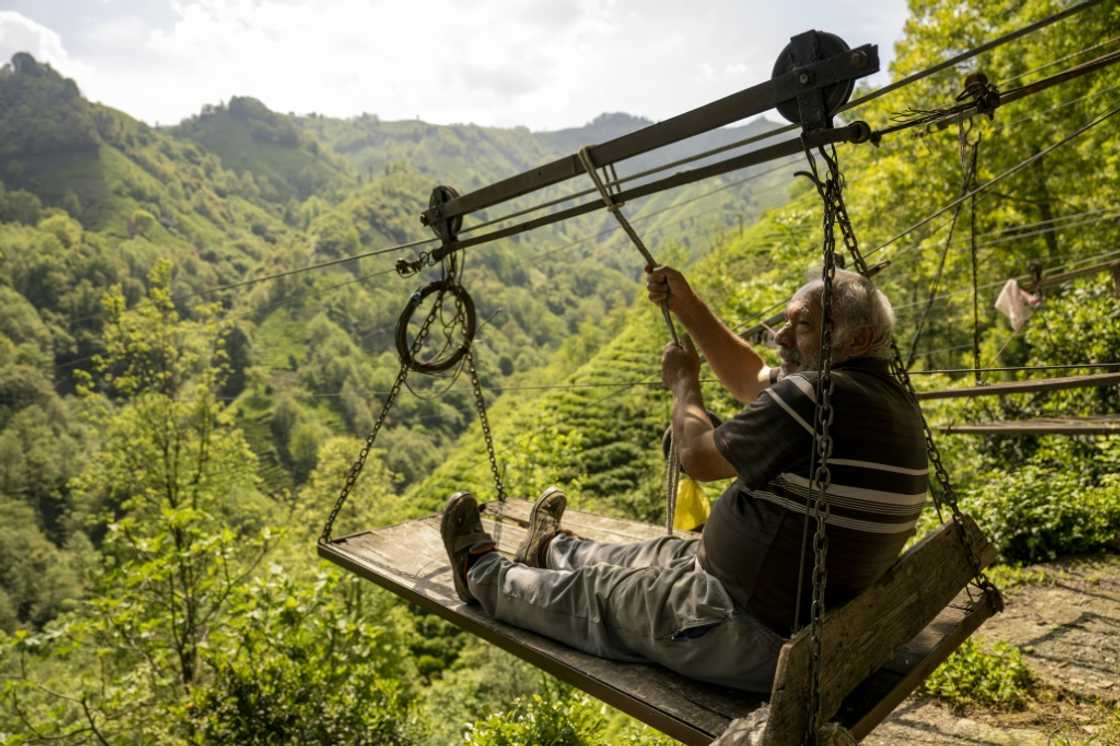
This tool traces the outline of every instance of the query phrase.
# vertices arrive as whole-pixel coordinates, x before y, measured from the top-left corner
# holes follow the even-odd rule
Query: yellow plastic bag
[[[690,531],[702,526],[707,520],[710,514],[710,503],[700,484],[682,472],[678,486],[673,526],[675,530]]]

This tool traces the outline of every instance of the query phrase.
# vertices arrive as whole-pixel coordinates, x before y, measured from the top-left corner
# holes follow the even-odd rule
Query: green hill
[[[201,113],[170,129],[175,136],[196,142],[219,157],[223,165],[256,185],[264,198],[272,202],[301,201],[311,196],[335,193],[353,185],[355,180],[338,161],[290,117],[273,112],[255,98],[234,96],[226,105],[206,106]]]

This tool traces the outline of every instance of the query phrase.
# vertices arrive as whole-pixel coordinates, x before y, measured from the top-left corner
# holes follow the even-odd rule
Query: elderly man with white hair
[[[692,344],[666,346],[662,358],[662,380],[673,396],[672,427],[682,467],[697,480],[735,479],[715,504],[699,540],[668,536],[633,544],[606,544],[578,538],[560,527],[567,497],[555,487],[545,491],[533,506],[528,536],[512,562],[499,555],[482,527],[475,498],[466,492],[452,495],[443,515],[442,531],[460,596],[503,622],[529,629],[601,657],[628,661],[649,660],[692,678],[751,691],[770,690],[780,646],[793,631],[795,617],[807,621],[811,582],[799,583],[801,567],[812,568],[811,543],[803,540],[811,492],[813,436],[823,283],[819,279],[802,286],[788,303],[785,322],[775,337],[783,363],[771,370],[753,348],[721,322],[677,270],[659,267],[648,273],[648,299],[669,306],[702,351],[720,383],[746,407],[730,419],[718,423],[706,412],[699,383],[700,359]],[[839,606],[873,583],[892,563],[912,534],[927,493],[927,458],[920,415],[887,368],[894,314],[886,297],[863,276],[838,269],[833,285],[833,451],[829,461],[832,479],[828,492],[827,607]]]

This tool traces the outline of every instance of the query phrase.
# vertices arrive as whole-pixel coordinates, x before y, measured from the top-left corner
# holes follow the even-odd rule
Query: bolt
[[[850,58],[850,62],[855,69],[860,69],[866,66],[868,62],[868,56],[864,50],[858,50],[853,52]]]
[[[421,213],[419,217],[420,217],[420,221],[422,225],[427,226],[431,223],[429,217],[426,213]]]
[[[798,79],[801,85],[808,85],[812,80],[812,75],[808,72],[801,72]]]

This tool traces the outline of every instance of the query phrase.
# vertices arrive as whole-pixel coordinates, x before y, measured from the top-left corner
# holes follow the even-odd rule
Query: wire
[[[1006,87],[1013,82],[1017,82],[1023,78],[1094,50],[1120,42],[1120,37],[1114,37],[1107,40],[1068,54],[1039,66],[999,82],[996,86],[1002,89]]]
[[[990,367],[977,369],[973,368],[941,369],[929,370],[915,370],[909,371],[909,375],[922,375],[945,374],[983,372],[1019,372],[1049,370],[1061,370],[1081,368],[1120,368],[1120,362],[1088,362],[1083,363],[1048,365],[1022,366]]]
[[[1120,112],[1120,107],[1115,107],[1108,112],[1088,122],[1061,140],[1023,160],[978,187],[959,197],[867,252],[864,256],[869,257],[893,244],[900,239],[922,227],[949,210],[973,196],[981,193],[1040,159],[1056,149],[1070,142],[1086,132],[1090,129]]]
[[[792,161],[781,164],[774,168],[745,177],[704,193],[657,210],[642,214],[630,219],[632,223],[647,220],[664,213],[675,210],[692,203],[734,188],[750,181],[756,180],[786,168],[797,165],[797,161]],[[592,240],[608,237],[616,233],[620,229],[616,224],[608,229],[595,234],[588,235],[564,245],[548,249],[533,255],[531,259],[537,259],[563,252]],[[712,211],[707,210],[682,217],[693,217]],[[789,185],[777,185],[780,187]],[[770,189],[758,193],[764,193]]]
[[[371,257],[397,252],[416,247],[439,242],[436,238],[419,240],[317,263],[293,269],[195,291],[174,300],[179,301],[195,296],[211,294],[228,290],[237,289],[302,273],[326,268]]]
[[[841,111],[850,110],[893,91],[911,84],[984,53],[1023,36],[1034,32],[1072,15],[1079,13],[1101,3],[1103,0],[1087,0],[1083,2],[1023,27],[957,55],[949,59],[880,88],[847,104]]]

